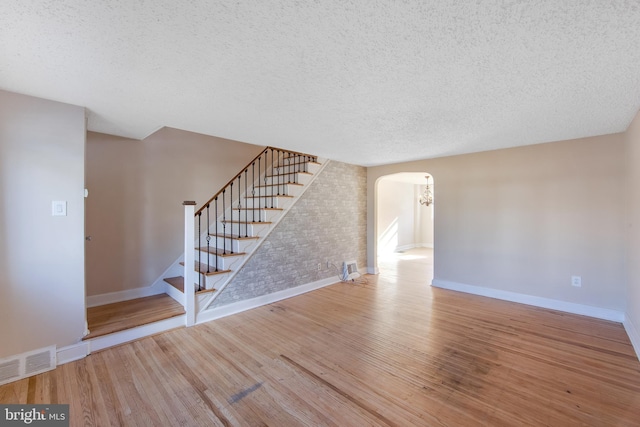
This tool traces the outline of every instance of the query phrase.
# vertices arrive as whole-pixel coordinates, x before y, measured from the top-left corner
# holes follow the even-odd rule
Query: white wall
[[[422,246],[433,247],[433,205],[427,207],[420,204],[418,200],[425,186],[419,185],[408,181],[406,177],[390,175],[380,178],[377,185],[378,208],[377,216],[378,241],[377,245],[379,255],[409,248]],[[424,180],[424,173],[416,174]]]
[[[640,356],[640,113],[638,113],[629,128],[625,136],[626,150],[626,197],[627,203],[625,231],[627,255],[626,260],[626,298],[627,302],[625,326],[637,352]]]
[[[370,267],[376,264],[376,200],[374,184],[379,177],[393,173],[428,171],[434,178],[437,189],[435,205],[435,245],[434,275],[436,280],[465,284],[624,312],[625,307],[624,262],[625,238],[624,221],[624,153],[623,134],[611,135],[398,164],[368,168],[368,263]],[[582,275],[582,288],[571,287],[571,275]]]
[[[84,196],[85,117],[83,108],[7,92],[0,91],[0,326],[0,358],[18,354],[51,345],[65,346],[77,342],[83,335],[85,319],[84,258]],[[51,203],[55,200],[67,201],[67,216],[52,217]]]
[[[396,181],[390,178],[382,178],[378,184],[378,195],[380,202],[378,206],[378,246],[380,254],[393,252],[400,248],[415,245],[415,185],[409,183]]]

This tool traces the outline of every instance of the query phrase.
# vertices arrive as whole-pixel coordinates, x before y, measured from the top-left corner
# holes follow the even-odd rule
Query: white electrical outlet
[[[581,287],[581,276],[571,276],[571,285],[575,287]]]
[[[317,270],[320,271],[321,269],[321,263],[318,263],[317,266]]]

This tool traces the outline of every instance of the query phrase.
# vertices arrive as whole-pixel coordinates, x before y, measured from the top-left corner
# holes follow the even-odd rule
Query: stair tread
[[[245,196],[246,199],[259,198],[264,198],[279,197],[292,198],[295,196],[287,195],[261,195],[259,196]]]
[[[288,172],[277,174],[267,175],[266,178],[291,175],[298,174],[313,175],[313,173],[302,171],[298,171],[294,172]]]
[[[291,182],[280,182],[282,183],[278,183],[262,185],[255,186],[255,188],[260,188],[273,187],[287,185],[303,186],[304,184],[297,183]]]
[[[196,248],[196,250],[200,249],[199,250],[222,257],[229,257],[246,255],[246,253],[244,252],[236,252],[232,253],[228,251],[224,254],[222,248],[210,247],[209,248],[205,247],[199,247],[201,248]]]
[[[254,207],[256,208],[242,207],[244,208],[240,208],[240,210],[260,210],[277,211],[281,211],[284,209],[282,208],[268,208]],[[234,208],[234,211],[238,210]]]
[[[197,296],[198,295],[208,293],[212,293],[217,291],[216,287],[211,289],[203,289],[199,291],[196,291]]]
[[[199,265],[197,261],[196,261],[194,266],[194,270],[199,272],[208,276],[222,274],[231,272],[231,270],[224,270],[218,269],[218,271],[214,271],[216,270],[215,266],[208,265],[204,263],[200,263]],[[181,263],[179,264],[184,266],[184,262],[179,262]],[[209,272],[206,272],[208,268]],[[198,266],[200,267],[198,270]]]
[[[242,224],[259,225],[264,224],[262,225],[267,225],[272,224],[272,222],[266,221],[258,222],[260,221],[251,221],[245,222],[247,221],[242,221],[232,220],[234,221],[229,220],[225,220],[226,223],[233,224],[239,223]],[[228,233],[231,234],[233,233]]]
[[[284,159],[294,158],[298,158],[303,157],[303,158],[312,157],[316,157],[309,154],[300,153],[297,153],[293,154],[289,154],[282,157]]]
[[[87,320],[90,334],[82,338],[83,341],[160,321],[182,315],[185,313],[184,309],[182,305],[166,294],[160,294],[93,307],[87,308]]]
[[[164,278],[163,280],[171,285],[181,292],[184,293],[184,277],[182,276],[175,276],[177,277]],[[195,290],[196,294],[198,294],[210,292],[214,292],[218,289],[213,288],[211,289],[203,289],[199,291]],[[197,287],[197,283],[193,285]]]
[[[288,164],[278,164],[274,165],[274,168],[288,167],[292,167],[297,165],[310,164],[321,165],[321,163],[310,161],[312,162],[306,161],[302,161],[304,162],[299,162]]]
[[[179,291],[183,293],[184,293],[184,278],[181,276],[176,276],[178,277],[174,277],[164,278],[163,280],[168,283]]]
[[[260,238],[259,236],[244,236],[238,237],[236,234],[232,235],[226,234],[228,235],[218,234],[210,234],[208,235],[212,237],[227,238],[233,240],[256,240]]]

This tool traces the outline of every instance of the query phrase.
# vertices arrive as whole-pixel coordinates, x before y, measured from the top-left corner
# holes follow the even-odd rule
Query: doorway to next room
[[[434,227],[434,181],[432,175],[426,173],[402,173],[384,176],[379,179],[376,188],[376,239],[378,268],[382,274],[399,274],[403,271],[423,278],[430,284],[433,277]]]

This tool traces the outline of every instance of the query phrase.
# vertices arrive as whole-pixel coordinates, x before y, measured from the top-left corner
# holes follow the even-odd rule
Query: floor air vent
[[[1,385],[44,372],[54,369],[56,366],[56,347],[52,346],[8,358],[0,360],[0,385]]]
[[[361,276],[360,275],[358,271],[357,262],[355,261],[345,261],[343,264],[342,280],[345,281],[352,280],[357,278]]]
[[[20,362],[17,358],[13,360],[7,360],[0,362],[0,385],[16,380],[20,378]]]

